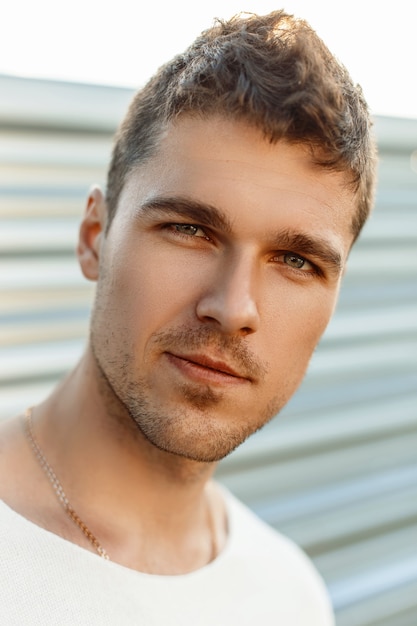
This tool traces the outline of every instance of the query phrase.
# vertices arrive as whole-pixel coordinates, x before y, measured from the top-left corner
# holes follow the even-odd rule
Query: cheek
[[[149,255],[143,254],[124,254],[119,256],[108,270],[107,275],[112,278],[108,281],[103,281],[106,298],[109,308],[113,310],[120,322],[135,329],[133,333],[153,332],[164,326],[174,324],[178,321],[184,321],[184,315],[190,313],[197,296],[198,285],[196,281],[195,267],[188,263],[182,268],[181,264],[166,260],[163,255],[154,254],[150,264]]]
[[[285,298],[283,294],[271,309],[265,322],[266,335],[265,349],[271,353],[272,364],[278,359],[284,358],[288,366],[305,368],[311,355],[325,330],[333,312],[337,295],[336,291],[321,290],[315,290],[314,294],[306,294],[307,290],[302,294],[292,294],[292,297]]]
[[[328,323],[331,308],[317,307],[310,308],[305,311],[292,311],[287,315],[280,314],[278,322],[276,318],[269,332],[263,335],[262,347],[263,359],[267,366],[270,373],[269,384],[272,393],[276,394],[278,390],[282,390],[285,396],[286,403],[299,386],[303,379],[313,353]]]

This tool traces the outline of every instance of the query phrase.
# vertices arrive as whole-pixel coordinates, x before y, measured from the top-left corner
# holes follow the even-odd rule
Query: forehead
[[[292,222],[295,228],[301,226],[296,222],[303,222],[303,228],[325,231],[343,240],[343,245],[348,251],[352,241],[351,223],[356,207],[356,199],[344,173],[327,171],[314,165],[308,147],[281,141],[273,145],[265,139],[261,132],[244,122],[217,117],[206,119],[186,116],[167,126],[162,135],[155,155],[145,164],[132,171],[126,183],[122,197],[135,203],[148,202],[155,196],[185,196],[217,207],[227,214],[230,222],[241,225],[247,220],[249,228],[253,226],[255,217],[257,224],[281,226],[280,222]]]

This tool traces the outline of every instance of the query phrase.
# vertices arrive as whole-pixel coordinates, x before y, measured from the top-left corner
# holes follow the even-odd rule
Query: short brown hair
[[[116,209],[119,196],[129,172],[154,154],[161,134],[169,122],[183,114],[191,114],[206,117],[216,114],[243,120],[258,128],[271,143],[284,140],[309,145],[314,159],[319,166],[347,172],[357,198],[358,209],[352,224],[352,233],[357,237],[372,207],[375,182],[376,150],[372,136],[369,112],[360,87],[354,84],[345,67],[337,61],[311,27],[304,21],[279,10],[266,15],[240,14],[227,21],[217,20],[213,27],[203,32],[187,50],[162,67],[135,96],[117,133],[108,176],[107,197],[110,224]]]

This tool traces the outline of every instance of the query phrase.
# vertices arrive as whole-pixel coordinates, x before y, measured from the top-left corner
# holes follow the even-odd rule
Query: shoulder
[[[288,552],[299,555],[302,554],[300,549],[289,539],[274,529],[260,518],[247,506],[227,490],[223,489],[223,496],[225,500],[230,532],[233,536],[234,540],[241,541],[245,541],[250,536],[252,545],[256,544],[257,552],[265,550],[269,553],[275,550]]]
[[[239,546],[245,545],[247,551],[253,552],[254,557],[266,556],[272,564],[277,557],[282,564],[284,559],[287,566],[299,567],[316,572],[310,560],[302,550],[290,539],[273,528],[261,519],[251,510],[228,491],[224,489],[224,495],[228,514],[230,534],[232,541]]]
[[[227,509],[230,527],[229,532],[230,549],[236,559],[246,568],[251,570],[264,589],[269,589],[276,598],[278,593],[290,607],[304,607],[303,611],[310,610],[312,615],[323,616],[323,621],[312,620],[310,624],[333,624],[330,599],[324,581],[308,556],[290,539],[277,531],[260,519],[246,506],[225,489],[224,496]],[[300,616],[299,623],[304,624]]]

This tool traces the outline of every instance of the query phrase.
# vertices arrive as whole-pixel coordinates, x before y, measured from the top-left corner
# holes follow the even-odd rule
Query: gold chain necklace
[[[98,554],[103,558],[107,560],[110,558],[95,536],[77,514],[71,505],[53,469],[48,462],[34,435],[32,421],[32,408],[28,408],[25,412],[25,432],[31,447],[41,467],[49,480],[58,499],[68,516],[80,529],[93,546]]]
[[[34,435],[32,421],[32,407],[25,410],[25,431],[27,438],[36,458],[51,484],[56,495],[64,510],[68,516],[80,529],[93,546],[98,554],[104,559],[109,560],[109,555],[101,545],[95,536],[75,511],[69,502],[60,482],[51,466],[48,462]],[[211,507],[208,507],[209,526],[211,538],[211,561],[215,559],[218,553],[217,539]]]

